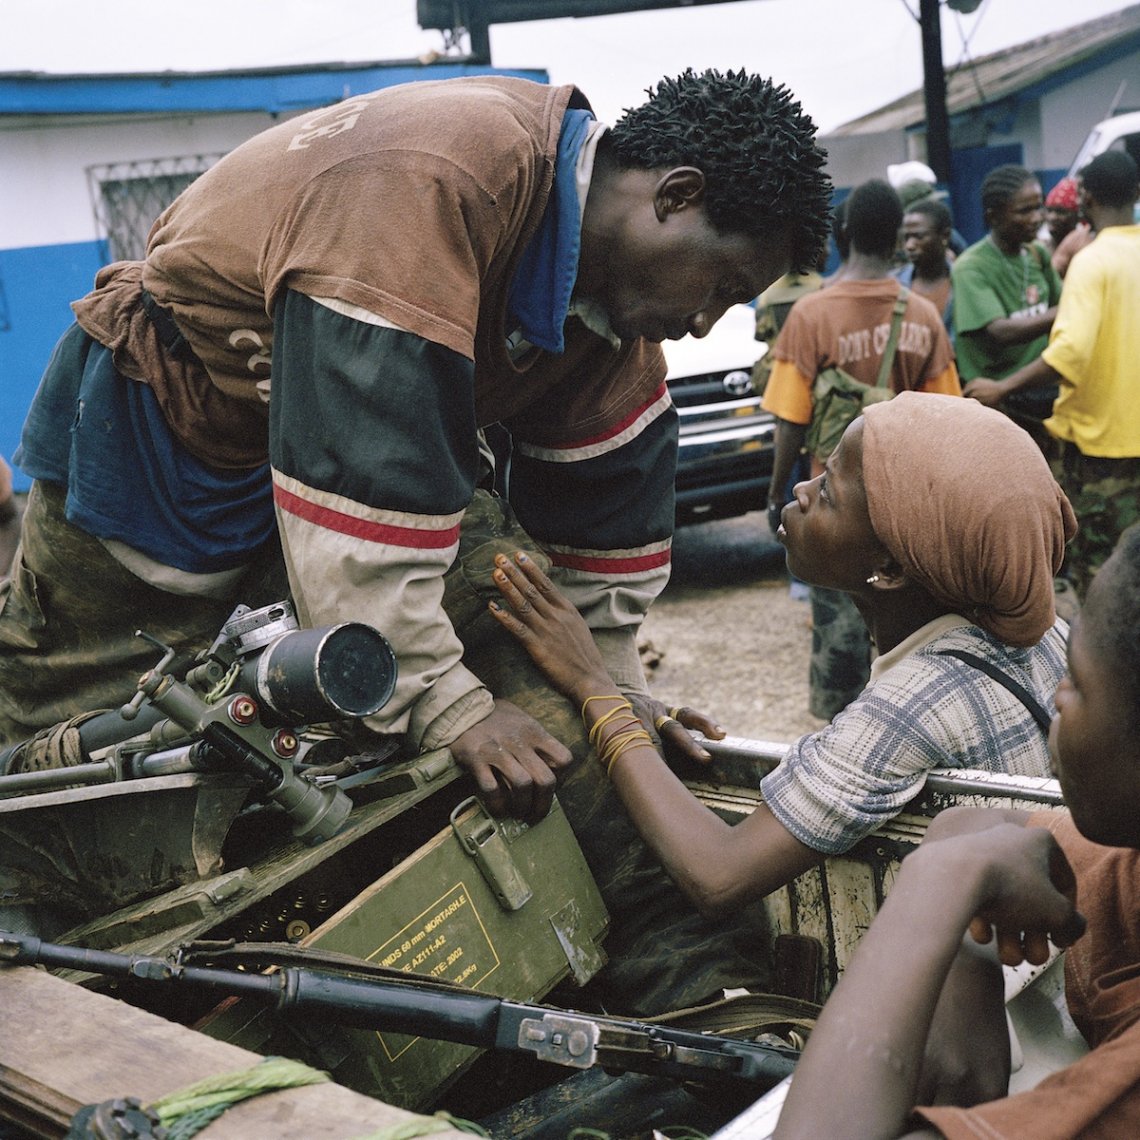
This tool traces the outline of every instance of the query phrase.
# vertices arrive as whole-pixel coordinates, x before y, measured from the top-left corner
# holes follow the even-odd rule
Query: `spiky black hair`
[[[705,209],[710,223],[720,232],[762,237],[785,231],[791,232],[793,268],[803,271],[815,265],[826,243],[832,185],[823,169],[827,154],[815,144],[815,126],[786,87],[742,71],[723,74],[712,69],[696,75],[690,68],[675,79],[662,79],[642,106],[625,110],[610,132],[611,150],[623,168],[654,169],[693,165],[705,174]]]

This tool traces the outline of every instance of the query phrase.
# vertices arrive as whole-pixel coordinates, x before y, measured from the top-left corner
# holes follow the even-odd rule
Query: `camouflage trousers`
[[[487,601],[499,595],[491,577],[496,553],[526,549],[546,570],[548,561],[518,524],[504,500],[478,491],[464,518],[459,557],[445,580],[444,606],[464,645],[464,662],[497,697],[509,700],[530,714],[574,753],[573,767],[560,778],[557,794],[611,915],[611,929],[604,946],[611,961],[589,987],[589,996],[609,1012],[645,1017],[704,1000],[726,987],[763,987],[767,980],[769,955],[767,924],[762,905],[755,903],[722,920],[704,920],[682,896],[639,835],[589,745],[578,709],[550,686],[524,651],[487,611]]]
[[[615,1013],[646,1017],[699,1002],[730,986],[763,987],[768,975],[767,925],[761,904],[743,907],[724,921],[706,921],[686,902],[638,834],[590,748],[578,710],[548,684],[516,641],[487,612],[486,601],[499,595],[491,578],[496,553],[527,549],[545,569],[548,564],[499,497],[479,490],[463,519],[459,555],[444,580],[444,606],[464,646],[464,662],[495,696],[519,705],[573,752],[575,764],[560,779],[558,795],[611,915],[611,929],[604,945],[610,961],[584,996]],[[32,490],[20,554],[0,614],[0,728],[9,742],[91,709],[119,706],[134,693],[137,676],[156,662],[156,648],[133,635],[140,628],[190,656],[210,644],[238,601],[257,607],[288,597],[280,549],[269,550],[226,600],[211,602],[168,594],[138,581],[97,542],[63,518],[63,488],[37,483]]]
[[[1140,458],[1108,459],[1083,455],[1072,443],[1064,443],[1061,448],[1061,456],[1052,463],[1055,476],[1069,499],[1078,520],[1078,532],[1066,549],[1066,572],[1079,600],[1083,601],[1095,572],[1110,556],[1121,534],[1127,527],[1140,520]]]
[[[851,703],[862,691],[870,676],[871,646],[869,633],[863,619],[850,596],[840,591],[811,586],[810,591],[812,618],[812,643],[809,672],[809,709],[813,716],[829,721]]]
[[[108,553],[101,542],[65,520],[65,487],[37,480],[29,493],[18,550],[9,578],[0,584],[0,745],[24,739],[36,731],[88,711],[120,706],[134,694],[138,677],[156,664],[162,653],[135,633],[140,629],[176,651],[184,664],[213,640],[239,600],[255,608],[288,598],[288,586],[279,546],[274,539],[236,585],[232,597],[218,600],[174,595],[144,583]]]

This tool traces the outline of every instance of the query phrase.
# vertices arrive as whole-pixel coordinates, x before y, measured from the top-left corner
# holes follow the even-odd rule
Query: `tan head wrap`
[[[876,535],[908,575],[938,600],[1013,646],[1035,645],[1055,620],[1053,580],[1061,565],[1065,543],[1076,533],[1076,518],[1039,449],[1027,433],[1002,414],[971,399],[907,391],[864,410],[863,474],[871,522]]]

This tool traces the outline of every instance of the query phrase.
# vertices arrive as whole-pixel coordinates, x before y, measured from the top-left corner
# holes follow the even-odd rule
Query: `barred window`
[[[106,241],[111,260],[141,260],[145,254],[147,236],[154,221],[178,194],[222,157],[222,153],[135,161],[88,167],[87,173],[98,235]]]

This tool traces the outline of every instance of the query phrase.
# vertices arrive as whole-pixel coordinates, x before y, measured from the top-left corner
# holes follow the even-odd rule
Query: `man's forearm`
[[[1057,306],[1053,306],[1041,313],[1032,315],[1013,316],[995,319],[986,326],[986,332],[1001,346],[1025,343],[1049,332],[1056,317]]]
[[[1039,356],[1037,359],[1000,381],[1006,396],[1018,391],[1047,386],[1059,382],[1060,374]]]
[[[968,934],[962,941],[943,986],[927,1039],[922,1074],[916,1094],[916,1103],[924,1105],[951,1104],[966,1107],[1005,1096],[1008,1092],[1011,1063],[1010,1039],[1004,1005],[1005,978],[993,943],[979,947]]]
[[[981,883],[971,883],[954,861],[944,859],[934,843],[908,857],[880,914],[867,932],[846,974],[825,1007],[794,1078],[776,1134],[777,1138],[833,1136],[896,1137],[903,1133],[916,1100],[926,1042],[943,985],[959,951],[964,933],[977,908]]]

